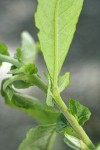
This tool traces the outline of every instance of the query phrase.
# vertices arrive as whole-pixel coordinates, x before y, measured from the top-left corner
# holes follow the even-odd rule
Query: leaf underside
[[[55,130],[55,126],[51,125],[47,125],[43,126],[38,126],[31,129],[30,130],[27,134],[26,138],[21,144],[18,150],[51,150],[54,140],[56,136]]]
[[[66,88],[67,88],[70,83],[70,73],[68,72],[66,73],[62,76],[59,76],[58,84],[59,88],[59,92],[61,92]]]
[[[2,96],[4,97],[5,101],[6,104],[12,107],[14,107],[20,110],[25,112],[30,116],[32,117],[37,121],[41,123],[55,123],[57,119],[58,115],[59,117],[59,112],[52,108],[47,106],[48,105],[45,105],[38,101],[33,98],[33,99],[30,97],[24,94],[24,95],[20,93],[13,92],[13,97],[12,94],[12,93],[8,95],[4,92],[2,90]],[[11,101],[9,98],[9,97],[12,97]]]
[[[35,46],[35,42],[32,36],[26,31],[22,32],[21,36],[22,40],[21,44],[21,48],[18,48],[16,51],[15,57],[24,64],[31,64],[35,62],[37,54],[37,51]]]
[[[79,139],[75,137],[68,134],[65,134],[64,142],[70,147],[75,150],[90,150],[85,143],[82,143],[84,142]]]
[[[55,71],[58,76],[64,61],[69,49],[71,43],[73,38],[74,33],[76,29],[76,25],[78,21],[79,16],[82,8],[83,2],[83,0],[49,0],[51,1],[44,0],[38,0],[38,6],[37,11],[35,15],[36,25],[39,30],[39,34],[38,34],[41,46],[42,53],[43,53],[46,64],[50,75],[53,80],[54,78]],[[49,10],[48,8],[49,5]]]

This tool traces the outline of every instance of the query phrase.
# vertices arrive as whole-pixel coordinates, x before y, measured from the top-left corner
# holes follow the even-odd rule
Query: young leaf
[[[89,120],[91,113],[88,108],[84,106],[77,101],[70,99],[68,99],[69,104],[69,108],[68,108],[70,112],[78,121],[80,125],[84,125],[84,123],[88,120]],[[56,131],[59,133],[64,133],[69,134],[75,137],[79,137],[78,136],[74,130],[68,122],[66,118],[65,118],[63,114],[61,114],[58,119],[56,127]]]
[[[30,64],[34,63],[37,55],[37,51],[35,45],[35,43],[32,37],[28,32],[24,31],[21,36],[22,38],[22,43],[21,50],[19,47],[16,51],[15,57],[20,61],[24,63],[22,64]]]
[[[23,74],[30,75],[35,74],[39,71],[38,70],[34,64],[27,64],[29,65],[24,65],[21,67],[17,69],[14,69],[8,72],[8,73],[16,75],[17,74]]]
[[[26,73],[26,75],[30,75],[34,73],[37,73],[38,69],[36,68],[34,64],[30,64],[26,65],[21,66],[23,67],[17,68],[13,65],[14,66],[11,66],[10,72],[9,70],[8,74],[16,75],[17,74],[21,75],[21,73],[25,75]],[[35,84],[32,82],[23,81],[20,79],[18,80],[13,82],[14,87],[18,89],[24,89],[29,87]],[[22,80],[24,76],[22,74]],[[13,77],[14,79],[14,76]]]
[[[0,54],[7,55],[8,57],[9,54],[7,50],[7,47],[4,43],[0,42]]]
[[[16,89],[24,89],[28,88],[35,85],[33,84],[35,83],[23,81],[19,80],[15,81],[14,80],[13,84]]]
[[[46,123],[55,123],[57,119],[58,115],[59,117],[59,112],[55,109],[51,109],[53,108],[46,106],[48,105],[43,104],[37,100],[34,99],[34,100],[30,97],[24,94],[25,95],[18,93],[17,94],[15,93],[13,98],[12,101],[15,106],[15,107],[19,108],[23,111],[25,112],[29,115],[33,117],[33,118],[39,122]]]
[[[5,100],[5,103],[10,106],[13,107],[17,108],[25,112],[31,116],[36,120],[40,122],[47,123],[55,123],[60,113],[56,109],[49,107],[36,99],[30,96],[28,96],[24,94],[19,93],[15,91],[11,88],[10,89],[10,94],[8,94],[6,90],[5,92],[3,89],[3,84],[4,80],[2,83],[1,93]],[[8,87],[7,88],[8,90]]]
[[[65,134],[64,142],[70,147],[74,149],[75,150],[90,150],[87,146],[87,145],[82,142],[82,141],[75,137],[68,134]]]
[[[42,126],[44,125],[34,127],[31,129],[29,131],[26,136],[25,140],[20,144],[22,145],[20,145],[18,150],[52,150],[53,144],[56,137],[55,128],[55,126],[51,124],[52,125],[46,125]]]
[[[74,130],[70,125],[67,120],[63,114],[59,114],[61,115],[59,116],[57,121],[56,128],[57,133],[60,133],[65,134],[66,133],[76,137],[78,137],[78,136]]]
[[[17,48],[16,51],[14,58],[15,56],[16,60],[17,58],[20,63],[22,61],[23,63],[22,58],[22,53],[21,48]]]
[[[58,84],[59,88],[59,92],[61,92],[66,88],[67,88],[70,83],[70,73],[68,72],[66,73],[62,76],[59,77]]]
[[[8,86],[6,89],[6,91],[5,91],[10,101],[11,100],[12,100],[14,93],[12,89]]]
[[[69,124],[67,120],[66,119],[63,114],[61,114],[58,119],[57,121],[56,130],[58,133],[65,133],[65,131]]]
[[[53,107],[54,105],[54,101],[52,96],[51,95],[51,83],[49,75],[48,78],[48,82],[49,80],[48,87],[46,100],[46,104],[49,106]]]
[[[84,106],[81,104],[79,104],[81,103],[76,100],[68,99],[69,105],[69,110],[78,121],[80,125],[84,125],[84,124],[88,119],[89,121],[89,119],[91,115],[91,113],[88,108]]]
[[[0,42],[0,54],[5,55],[7,55],[8,57],[9,54],[7,50],[7,47],[4,43]],[[2,64],[0,61],[0,66]]]
[[[43,0],[38,0],[38,6],[37,11],[35,16],[36,24],[36,25],[39,30],[39,34],[38,34],[41,46],[42,53],[43,53],[46,64],[50,75],[53,80],[54,80],[55,73],[57,75],[58,75],[60,71],[64,61],[69,49],[71,43],[73,38],[74,33],[76,29],[76,25],[78,21],[79,16],[82,8],[83,2],[85,0],[49,0],[51,1]],[[49,10],[48,8],[49,5]]]
[[[5,81],[3,83],[3,90],[6,91],[7,87],[13,84],[14,85],[16,85],[16,82],[18,87],[23,86],[18,84],[20,84],[23,82],[19,82],[22,81],[24,82],[22,83],[26,83],[25,87],[26,85],[29,86],[27,85],[31,86],[35,84],[35,81],[34,80],[30,80],[31,77],[29,75],[25,75],[21,74],[23,75],[17,75],[13,76],[10,78],[5,79]],[[18,82],[18,83],[17,84],[17,82]]]

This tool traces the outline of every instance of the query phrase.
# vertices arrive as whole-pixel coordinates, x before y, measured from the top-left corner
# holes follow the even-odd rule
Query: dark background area
[[[85,125],[85,129],[92,140],[96,143],[100,141],[100,0],[85,0],[83,8],[80,18],[75,36],[66,60],[63,67],[62,72],[69,71],[71,72],[71,85],[63,92],[62,96],[65,101],[69,97],[80,100],[83,104],[89,107],[92,113],[92,116],[89,122]],[[34,23],[33,14],[35,12],[37,3],[36,4],[36,0],[0,0],[0,41],[5,42],[8,46],[11,54],[13,55],[15,48],[20,45],[20,35],[22,31],[26,30],[31,33],[35,40],[37,41],[37,30]],[[28,116],[22,112],[9,107],[5,105],[2,97],[0,97],[0,150],[17,150],[19,144],[25,135],[29,128],[34,126],[37,123]],[[35,96],[44,100],[44,96],[41,91],[36,88],[29,88],[31,89],[25,90],[25,92]],[[42,76],[46,69],[43,58],[40,53],[37,60],[37,65],[40,69],[39,72]],[[6,73],[10,66],[5,62],[0,71],[0,83],[3,78],[7,76]],[[64,145],[58,150],[64,150],[68,148]],[[49,5],[48,8],[49,10]]]

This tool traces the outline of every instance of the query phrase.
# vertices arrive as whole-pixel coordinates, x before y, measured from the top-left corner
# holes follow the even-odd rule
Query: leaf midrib
[[[53,74],[54,72],[53,76],[54,88],[58,87],[57,86],[58,72],[58,24],[57,19],[58,15],[59,1],[60,0],[56,0],[55,10],[54,15],[54,70]]]
[[[54,142],[56,135],[55,128],[52,132],[51,136],[50,136],[48,141],[46,150],[51,150],[53,146],[52,142]]]

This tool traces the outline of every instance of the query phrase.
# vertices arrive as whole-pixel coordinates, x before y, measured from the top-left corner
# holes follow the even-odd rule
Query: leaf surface
[[[89,121],[89,119],[91,115],[91,113],[88,108],[79,103],[77,100],[68,99],[69,105],[68,109],[71,114],[76,118],[80,125],[84,125],[84,124],[88,119]],[[67,120],[63,114],[60,114],[60,115],[57,121],[56,130],[58,133],[66,133],[76,137],[78,137],[78,136]]]
[[[19,74],[23,74],[30,75],[34,74],[38,72],[38,70],[34,64],[29,64],[27,65],[23,65],[22,67],[15,69],[12,70],[7,73],[9,73],[14,75]]]
[[[5,103],[10,106],[13,107],[17,108],[25,112],[31,116],[36,120],[40,122],[47,123],[55,123],[60,113],[60,112],[53,108],[48,106],[45,104],[44,104],[36,99],[30,96],[23,94],[19,93],[8,87],[7,87],[5,92],[3,89],[3,84],[4,80],[2,83],[2,88],[1,93],[5,100]]]
[[[64,141],[67,145],[75,150],[91,150],[86,146],[87,145],[82,142],[82,141],[75,137],[68,134],[65,134],[65,136]]]
[[[70,125],[69,123],[63,114],[60,114],[60,115],[57,120],[56,129],[57,133],[66,134],[64,133],[72,135],[73,136],[78,137],[78,136],[74,130]]]
[[[21,48],[18,48],[16,51],[15,58],[16,58],[20,61],[25,64],[30,64],[34,63],[37,55],[37,51],[35,45],[34,39],[32,37],[28,32],[25,31],[21,34],[22,40]]]
[[[6,94],[10,101],[12,100],[14,94],[13,90],[9,87],[7,87],[5,93],[6,91]]]
[[[68,99],[69,105],[68,109],[71,114],[75,117],[81,126],[85,124],[84,123],[88,120],[89,120],[91,113],[88,108],[84,106],[77,101],[76,100]],[[60,114],[60,115],[57,121],[56,127],[56,131],[59,133],[66,134],[67,136],[67,134],[73,137],[74,138],[79,138],[78,134],[77,134],[73,128],[71,126],[63,114]],[[83,145],[83,147],[85,146],[84,143],[81,142],[82,146],[81,144],[81,148]],[[76,150],[78,150],[77,147]]]
[[[27,65],[23,65],[19,68],[17,68],[13,65],[14,66],[11,66],[10,72],[9,70],[8,74],[12,74],[13,75],[9,80],[8,82],[10,82],[6,85],[11,84],[13,83],[14,87],[20,89],[28,88],[29,87],[35,84],[33,83],[35,82],[31,81],[30,80],[31,77],[25,77],[25,75],[28,76],[34,74],[36,74],[38,71],[37,67],[33,64],[25,64]]]
[[[20,144],[22,145],[20,145],[18,150],[52,150],[54,140],[55,140],[56,135],[55,130],[55,126],[53,125],[43,125],[45,126],[41,125],[43,126],[38,126],[34,127],[31,129],[29,131],[26,136],[25,140]]]
[[[58,84],[59,88],[59,92],[61,92],[66,88],[67,88],[70,83],[70,73],[68,72],[66,73],[62,76],[59,77]]]
[[[69,49],[71,43],[73,38],[74,33],[76,29],[76,25],[78,21],[79,16],[82,8],[83,2],[83,0],[49,0],[51,1],[43,0],[38,0],[38,6],[37,11],[35,16],[36,24],[36,25],[39,30],[39,34],[38,34],[41,46],[42,53],[43,53],[46,64],[50,75],[53,80],[54,80],[55,73],[57,75],[58,75],[60,71],[64,61]],[[49,5],[49,10],[48,8]]]
[[[68,126],[68,122],[64,115],[62,113],[58,118],[56,126],[56,131],[59,133],[64,133],[66,129]]]
[[[28,114],[33,117],[33,118],[39,122],[48,123],[55,123],[59,114],[59,112],[57,110],[53,109],[50,107],[44,104],[41,104],[43,103],[34,99],[34,102],[31,97],[24,96],[23,94],[17,95],[19,94],[15,94],[12,100],[13,104],[18,108],[20,108],[20,109]]]
[[[84,125],[84,124],[88,119],[89,121],[89,119],[91,115],[91,113],[89,109],[81,104],[81,103],[76,100],[68,99],[69,103],[69,111],[71,112],[74,117],[76,117],[76,118],[78,121],[80,125]]]
[[[0,54],[9,56],[9,54],[7,48],[7,47],[4,43],[0,42]],[[1,61],[0,64],[1,65],[2,65]]]
[[[49,106],[53,107],[54,105],[54,101],[51,95],[51,87],[52,89],[51,85],[50,78],[48,75],[48,87],[46,100],[46,104]]]

